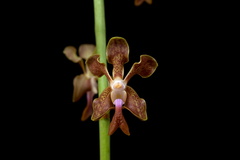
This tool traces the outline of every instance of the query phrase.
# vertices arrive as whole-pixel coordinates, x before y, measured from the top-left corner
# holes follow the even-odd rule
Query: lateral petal
[[[92,74],[98,77],[100,77],[104,75],[107,77],[109,82],[112,81],[112,80],[109,74],[105,64],[104,63],[100,63],[99,59],[100,55],[94,55],[90,57],[89,57],[86,62],[87,65],[89,69]]]
[[[126,76],[124,80],[127,83],[131,78],[133,76],[136,74],[139,74],[142,78],[146,78],[152,75],[155,71],[158,65],[157,61],[152,57],[148,55],[141,55],[140,57],[140,61],[138,63],[134,63],[129,72]]]

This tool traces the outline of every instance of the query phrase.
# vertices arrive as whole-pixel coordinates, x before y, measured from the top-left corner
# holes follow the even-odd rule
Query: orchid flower
[[[81,118],[82,122],[83,121],[87,120],[92,114],[92,103],[94,95],[97,94],[97,77],[96,77],[90,72],[88,67],[84,65],[84,61],[86,61],[89,57],[93,55],[95,50],[95,45],[89,44],[83,44],[79,46],[78,52],[79,56],[77,54],[77,49],[73,46],[68,46],[64,48],[63,52],[67,58],[71,61],[75,63],[79,63],[83,71],[83,74],[78,75],[74,77],[73,84],[73,97],[72,102],[77,102],[85,93],[87,98],[87,103],[85,109],[84,108]]]
[[[152,4],[152,0],[134,0],[134,5],[136,6],[140,6],[144,1],[149,4]]]
[[[98,120],[106,115],[111,109],[115,109],[115,112],[112,118],[110,125],[108,134],[111,135],[119,128],[127,135],[130,135],[129,128],[127,123],[122,113],[122,109],[126,109],[130,111],[134,115],[141,120],[145,121],[148,117],[146,111],[146,103],[144,99],[140,98],[133,88],[127,85],[127,84],[131,77],[137,74],[144,78],[146,78],[152,75],[156,69],[158,65],[157,61],[152,57],[148,55],[140,55],[140,62],[134,63],[128,74],[127,74],[123,80],[124,71],[124,67],[123,65],[129,61],[129,47],[127,42],[124,38],[120,37],[114,37],[109,40],[106,50],[107,59],[108,63],[113,65],[112,77],[110,76],[106,66],[104,63],[100,63],[99,55],[97,54],[90,57],[86,62],[86,63],[93,75],[100,77],[104,75],[107,77],[109,84],[108,88],[105,88],[98,98],[94,99],[93,104],[93,113],[91,119],[94,121]]]

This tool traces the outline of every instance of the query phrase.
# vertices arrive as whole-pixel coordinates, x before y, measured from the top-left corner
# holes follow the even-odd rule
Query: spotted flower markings
[[[115,111],[110,124],[109,131],[109,135],[112,135],[119,127],[126,135],[130,135],[129,128],[127,123],[122,113],[122,109],[126,109],[128,110],[139,119],[144,121],[147,120],[146,103],[144,99],[140,98],[135,90],[129,86],[127,84],[131,77],[137,74],[144,78],[151,76],[155,71],[158,65],[157,61],[152,57],[148,55],[141,55],[139,62],[134,63],[132,67],[123,80],[124,71],[124,67],[123,65],[129,61],[129,47],[127,42],[124,38],[120,37],[112,37],[109,41],[106,50],[107,59],[108,63],[113,65],[112,77],[110,76],[108,71],[104,63],[100,63],[100,56],[97,54],[92,56],[87,59],[86,64],[93,75],[100,77],[104,75],[106,76],[110,85],[102,92],[98,98],[94,99],[92,104],[93,108],[93,113],[91,119],[94,121],[98,120],[103,117],[112,109],[116,110]]]

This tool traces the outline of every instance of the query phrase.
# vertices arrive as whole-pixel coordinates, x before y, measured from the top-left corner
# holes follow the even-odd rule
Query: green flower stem
[[[94,0],[94,13],[95,29],[96,47],[96,51],[100,56],[100,62],[105,64],[106,65],[107,65],[106,60],[106,38],[105,19],[104,4],[104,0]],[[100,160],[110,160],[110,137],[108,134],[109,127],[110,123],[110,117],[109,115],[99,120],[99,132],[100,152]],[[103,76],[98,79],[98,85],[99,97],[100,95],[104,89],[108,87],[108,82],[106,76]]]

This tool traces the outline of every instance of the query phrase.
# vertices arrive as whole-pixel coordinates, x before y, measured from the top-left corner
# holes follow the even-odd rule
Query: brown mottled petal
[[[93,111],[92,107],[92,103],[94,95],[95,94],[91,91],[87,91],[87,104],[83,111],[81,118],[81,121],[85,121],[86,120],[91,116]]]
[[[93,106],[93,113],[91,118],[94,122],[95,121],[99,119],[105,115],[109,110],[114,108],[112,101],[111,103],[110,94],[112,89],[110,88],[112,87],[107,87],[101,94],[99,97],[99,98],[94,99],[92,106]]]
[[[128,74],[126,76],[124,80],[127,83],[131,78],[133,76],[136,74],[139,74],[141,77],[146,78],[152,75],[156,69],[158,65],[157,61],[152,57],[148,55],[141,55],[140,58],[140,62],[136,63],[134,63]]]
[[[75,47],[73,46],[68,46],[64,48],[63,52],[68,59],[73,62],[76,63],[82,60],[81,59],[81,58],[77,56],[77,51]]]
[[[84,59],[86,60],[91,56],[94,54],[96,46],[95,48],[95,45],[91,44],[83,44],[79,46],[79,56]]]
[[[117,77],[123,78],[124,70],[124,69],[123,65],[128,62],[129,58],[129,47],[127,42],[124,38],[118,37],[114,37],[109,40],[106,50],[107,58],[107,59],[110,64],[113,64],[113,78],[114,80],[116,76]]]
[[[140,98],[136,92],[135,93],[134,89],[129,86],[127,86],[126,89],[127,94],[127,98],[124,108],[128,109],[130,112],[140,119],[144,121],[147,120],[146,103],[144,99]]]
[[[101,56],[97,55],[92,55],[94,56],[89,57],[86,62],[86,64],[88,67],[88,68],[92,74],[98,77],[100,77],[104,75],[106,76],[109,82],[113,80],[111,78],[104,63],[100,63],[99,58]]]
[[[90,79],[88,78],[83,74],[75,76],[74,80],[73,81],[73,97],[72,101],[75,102],[79,100],[87,91],[91,90]]]

